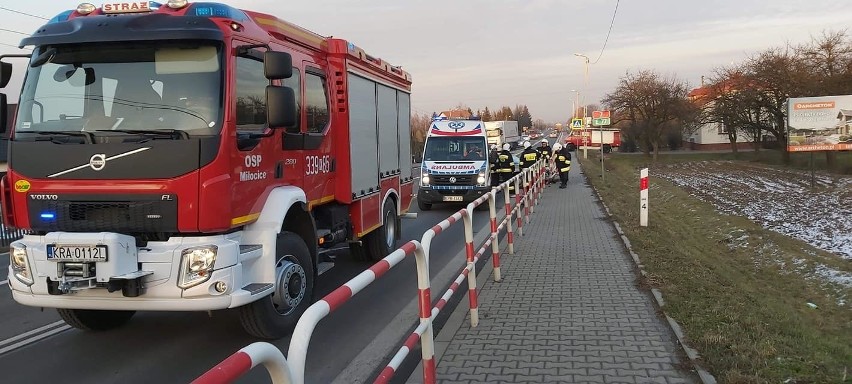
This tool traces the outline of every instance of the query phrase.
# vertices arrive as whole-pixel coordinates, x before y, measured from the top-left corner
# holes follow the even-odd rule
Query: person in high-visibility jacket
[[[560,184],[559,188],[564,190],[567,186],[571,162],[571,153],[559,143],[553,145],[553,153],[555,164],[559,172]]]
[[[552,153],[550,152],[552,151],[548,141],[545,139],[540,142],[540,145],[538,149],[538,150],[541,156],[539,157],[545,159],[545,161],[549,161],[551,158]]]
[[[523,145],[524,149],[520,156],[520,166],[521,170],[528,168],[538,161],[540,158],[540,152],[531,146],[530,141],[524,141]]]
[[[514,172],[514,163],[512,155],[510,151],[511,145],[508,143],[504,143],[502,149],[502,150],[498,152],[497,157],[496,165],[497,173],[499,176],[499,183],[503,183],[511,178]],[[513,186],[511,184],[509,188],[513,190]]]

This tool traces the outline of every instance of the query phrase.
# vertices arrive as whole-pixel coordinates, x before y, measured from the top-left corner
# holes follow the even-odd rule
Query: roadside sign
[[[611,124],[610,111],[608,110],[601,111],[593,111],[592,117],[593,121],[593,125],[598,126],[607,126]]]
[[[582,119],[578,118],[574,118],[571,122],[571,128],[574,129],[582,129],[583,127],[583,123]]]

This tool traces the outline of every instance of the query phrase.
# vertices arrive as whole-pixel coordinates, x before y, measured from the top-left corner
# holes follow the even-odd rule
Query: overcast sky
[[[619,78],[627,71],[653,69],[666,74],[674,74],[697,87],[702,75],[711,76],[714,68],[741,61],[749,55],[786,42],[803,43],[824,30],[848,28],[852,19],[850,0],[729,0],[707,1],[679,0],[621,0],[607,47],[597,64],[590,65],[589,85],[583,87],[583,60],[572,54],[585,54],[595,61],[600,53],[617,0],[347,0],[284,1],[280,0],[233,0],[228,3],[234,6],[273,14],[318,33],[346,39],[395,65],[401,65],[414,76],[413,107],[415,112],[429,113],[462,103],[474,109],[504,105],[527,104],[534,118],[555,122],[569,119],[576,88],[587,102],[596,102],[615,87]],[[16,1],[0,0],[0,6],[49,18],[76,5],[74,1],[40,0]],[[1,28],[30,33],[45,21],[0,9]],[[3,44],[17,45],[23,35],[0,30],[0,53],[23,53]]]

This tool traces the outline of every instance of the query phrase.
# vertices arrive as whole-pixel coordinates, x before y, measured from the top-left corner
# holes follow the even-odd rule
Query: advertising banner
[[[840,96],[830,96],[799,98],[788,98],[788,151],[793,152],[818,151],[833,151],[852,150],[852,95],[844,95]]]

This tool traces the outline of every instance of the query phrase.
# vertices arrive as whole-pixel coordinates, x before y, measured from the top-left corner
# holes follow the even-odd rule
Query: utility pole
[[[584,136],[584,148],[583,153],[584,159],[588,159],[588,151],[587,151],[590,138],[590,132],[586,123],[587,107],[586,103],[583,103],[583,117],[582,115],[584,129],[586,127],[586,133]],[[590,60],[588,56],[578,53],[574,53],[575,56],[584,58],[584,73],[583,92],[587,89],[589,73],[589,66]]]

